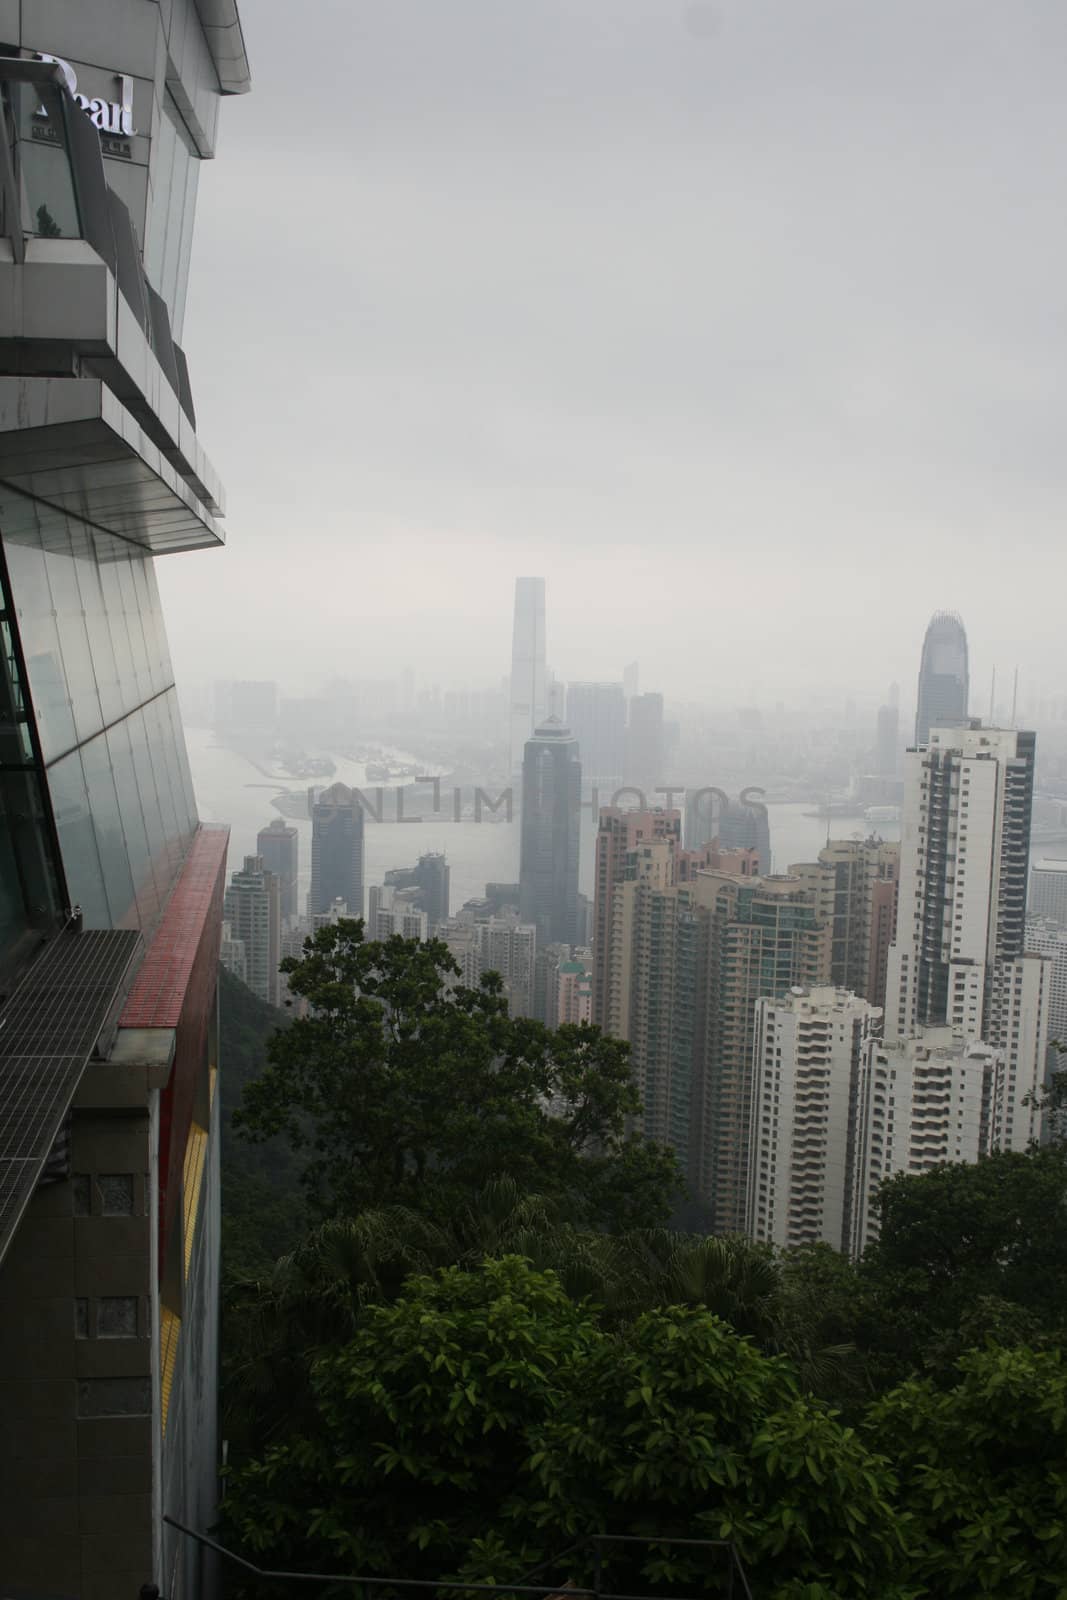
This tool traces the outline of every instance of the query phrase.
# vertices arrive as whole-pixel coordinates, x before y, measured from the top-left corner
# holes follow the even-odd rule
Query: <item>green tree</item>
[[[956,1385],[945,1391],[929,1380],[911,1380],[873,1405],[864,1432],[869,1446],[892,1457],[899,1479],[898,1504],[909,1528],[909,1576],[917,1593],[934,1595],[997,1596],[999,1600],[1061,1600],[1067,1591],[1067,1379],[1061,1352],[991,1347],[965,1355],[958,1363]]]
[[[248,1085],[235,1122],[252,1141],[283,1136],[301,1157],[301,1178],[314,1211],[322,1217],[351,1215],[390,1203],[450,1216],[477,1187],[506,1172],[523,1192],[540,1194],[565,1205],[572,1220],[612,1230],[663,1221],[682,1186],[676,1159],[666,1148],[626,1134],[627,1121],[640,1110],[625,1046],[588,1025],[566,1025],[553,1032],[533,1020],[510,1017],[499,979],[491,974],[477,990],[458,985],[459,970],[440,941],[364,941],[361,922],[345,921],[317,932],[301,959],[283,963],[292,990],[310,1003],[310,1014],[270,1038],[263,1075]]]
[[[803,1396],[787,1361],[767,1357],[706,1310],[680,1307],[648,1313],[612,1333],[589,1305],[571,1300],[555,1276],[510,1256],[468,1272],[456,1267],[410,1279],[394,1303],[365,1308],[353,1337],[314,1362],[312,1410],[301,1428],[230,1474],[224,1509],[227,1538],[255,1559],[283,1566],[504,1582],[586,1534],[603,1531],[736,1540],[758,1592],[770,1597],[798,1594],[797,1585],[823,1585],[824,1595],[887,1596],[900,1545],[890,1505],[895,1483],[885,1464],[823,1406]],[[675,1552],[654,1548],[642,1553],[632,1576],[644,1585],[707,1578],[707,1593],[716,1593],[715,1569],[699,1573]],[[624,1551],[610,1570],[617,1593],[632,1568]],[[577,1558],[565,1576],[587,1575]]]
[[[864,1299],[855,1334],[871,1350],[885,1377],[898,1378],[924,1365],[938,1369],[951,1382],[957,1356],[988,1337],[1033,1339],[1043,1333],[1059,1336],[1067,1325],[1067,1146],[1056,1144],[1021,1152],[1001,1151],[975,1164],[946,1164],[920,1176],[898,1175],[880,1188],[881,1228],[879,1242],[866,1253],[861,1272]]]

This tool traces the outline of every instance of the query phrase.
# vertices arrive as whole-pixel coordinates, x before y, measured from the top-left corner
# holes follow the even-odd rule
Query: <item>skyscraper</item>
[[[640,790],[648,805],[652,801],[656,788],[665,783],[665,740],[663,695],[658,693],[634,694],[629,703],[625,763],[625,778],[627,783]]]
[[[335,900],[345,901],[350,918],[361,918],[364,914],[364,813],[357,796],[343,784],[336,783],[311,801],[312,837],[311,883],[308,907],[310,915],[327,913]]]
[[[891,778],[896,776],[899,760],[899,709],[896,705],[887,704],[880,706],[877,714],[874,759],[874,770],[878,775]]]
[[[1048,1023],[1048,962],[1023,953],[1035,744],[1033,733],[986,728],[974,721],[965,727],[932,730],[927,746],[906,752],[897,932],[890,950],[886,997],[885,1035],[888,1041],[915,1034],[921,1026],[949,1026],[964,1040],[981,1041],[1002,1052],[1008,1089],[993,1142],[1020,1149],[1037,1133],[1039,1119],[1025,1098],[1042,1083]]]
[[[574,682],[567,686],[567,722],[578,743],[584,784],[600,792],[604,805],[609,803],[613,793],[623,782],[626,725],[626,705],[622,683]]]
[[[757,852],[760,874],[767,874],[772,870],[769,819],[766,807],[758,803],[749,804],[731,800],[724,801],[710,787],[687,790],[685,798],[685,843],[688,850],[700,849],[715,839],[723,850],[752,849]]]
[[[539,943],[575,943],[578,890],[581,770],[577,742],[566,727],[553,719],[540,726],[526,744],[522,770],[522,799],[520,849],[520,921],[535,926]]]
[[[594,970],[593,975],[592,1020],[604,1029],[608,1027],[610,960],[614,898],[617,888],[628,877],[628,859],[633,849],[657,839],[670,839],[679,850],[681,839],[681,821],[679,812],[666,810],[626,811],[616,807],[602,807],[599,814],[596,853],[593,923]]]
[[[545,579],[537,577],[518,577],[516,581],[515,592],[510,690],[510,756],[512,773],[517,775],[522,767],[526,743],[547,715],[547,689],[545,623]]]
[[[242,942],[244,949],[246,984],[258,998],[271,1005],[279,1004],[280,916],[280,885],[275,875],[266,869],[262,856],[245,856],[243,868],[233,873],[225,893],[224,912],[233,939]]]
[[[203,1595],[211,1574],[162,1516],[204,1529],[215,1521],[219,1153],[217,986],[227,833],[199,823],[154,564],[156,555],[220,546],[221,488],[197,434],[188,364],[181,345],[199,163],[214,154],[219,96],[248,88],[248,68],[235,4],[80,2],[5,8],[0,71],[6,135],[0,142],[0,300],[5,308],[0,361],[0,602],[5,640],[0,678],[0,1145],[0,1417],[0,1473],[5,1487],[0,1569],[5,1594],[133,1594],[153,1579],[170,1600]]]
[[[429,933],[427,914],[418,903],[418,890],[411,888],[401,888],[388,884],[370,887],[366,935],[369,940],[386,940],[396,935],[406,939],[425,941]]]
[[[948,727],[964,723],[968,717],[969,689],[968,644],[962,621],[957,614],[942,611],[934,614],[927,628],[923,645],[918,685],[915,736],[916,747],[926,743],[933,728]]]
[[[257,854],[262,858],[264,866],[278,881],[281,917],[284,923],[297,915],[298,859],[298,830],[280,818],[276,818],[257,835]]]

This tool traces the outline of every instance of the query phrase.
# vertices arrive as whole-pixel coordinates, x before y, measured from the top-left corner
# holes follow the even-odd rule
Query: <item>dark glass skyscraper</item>
[[[364,913],[364,813],[359,801],[345,785],[338,783],[325,790],[311,805],[312,829],[311,883],[308,910],[311,915],[327,913],[335,900],[345,901],[350,918],[362,917]]]
[[[297,915],[298,855],[298,830],[280,818],[276,818],[257,835],[257,853],[262,859],[265,869],[274,875],[278,882],[280,915],[284,921]]]
[[[933,614],[924,638],[918,686],[915,738],[915,745],[926,745],[932,728],[960,725],[968,720],[969,676],[967,638],[961,619],[957,614],[943,611]]]
[[[581,769],[577,740],[557,719],[548,719],[526,743],[523,762],[520,864],[520,918],[536,927],[538,944],[575,942],[578,894]]]

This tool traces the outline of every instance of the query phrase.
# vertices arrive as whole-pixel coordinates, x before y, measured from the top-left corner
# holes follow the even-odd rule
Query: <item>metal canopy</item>
[[[39,1178],[103,1026],[125,986],[127,974],[142,945],[139,932],[126,930],[82,930],[71,924],[51,940],[0,1011],[0,1262],[4,1257]]]
[[[210,512],[171,467],[134,418],[101,380],[0,377],[0,523],[6,533],[22,519],[16,495],[25,496],[157,554],[223,544],[223,539]]]

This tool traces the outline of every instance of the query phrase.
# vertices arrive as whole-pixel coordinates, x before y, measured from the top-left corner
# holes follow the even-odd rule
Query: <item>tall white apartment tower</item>
[[[746,1232],[752,1238],[785,1247],[825,1242],[840,1250],[848,1250],[852,1234],[853,1138],[856,1099],[868,1045],[880,1030],[882,1010],[847,990],[828,987],[794,988],[782,999],[761,998],[756,1006]]]
[[[1002,1053],[1006,1078],[992,1142],[1021,1149],[1034,1132],[1032,1114],[1021,1102],[1042,1080],[1048,1023],[1048,962],[1024,953],[1026,898],[1035,741],[1033,733],[983,727],[976,720],[964,726],[931,729],[927,743],[906,753],[897,929],[889,954],[884,1033],[887,1040],[913,1037],[921,1028],[947,1026],[964,1041],[982,1040]]]
[[[547,680],[545,650],[545,579],[540,577],[520,577],[516,579],[510,688],[510,759],[512,774],[521,773],[526,743],[547,716]]]

